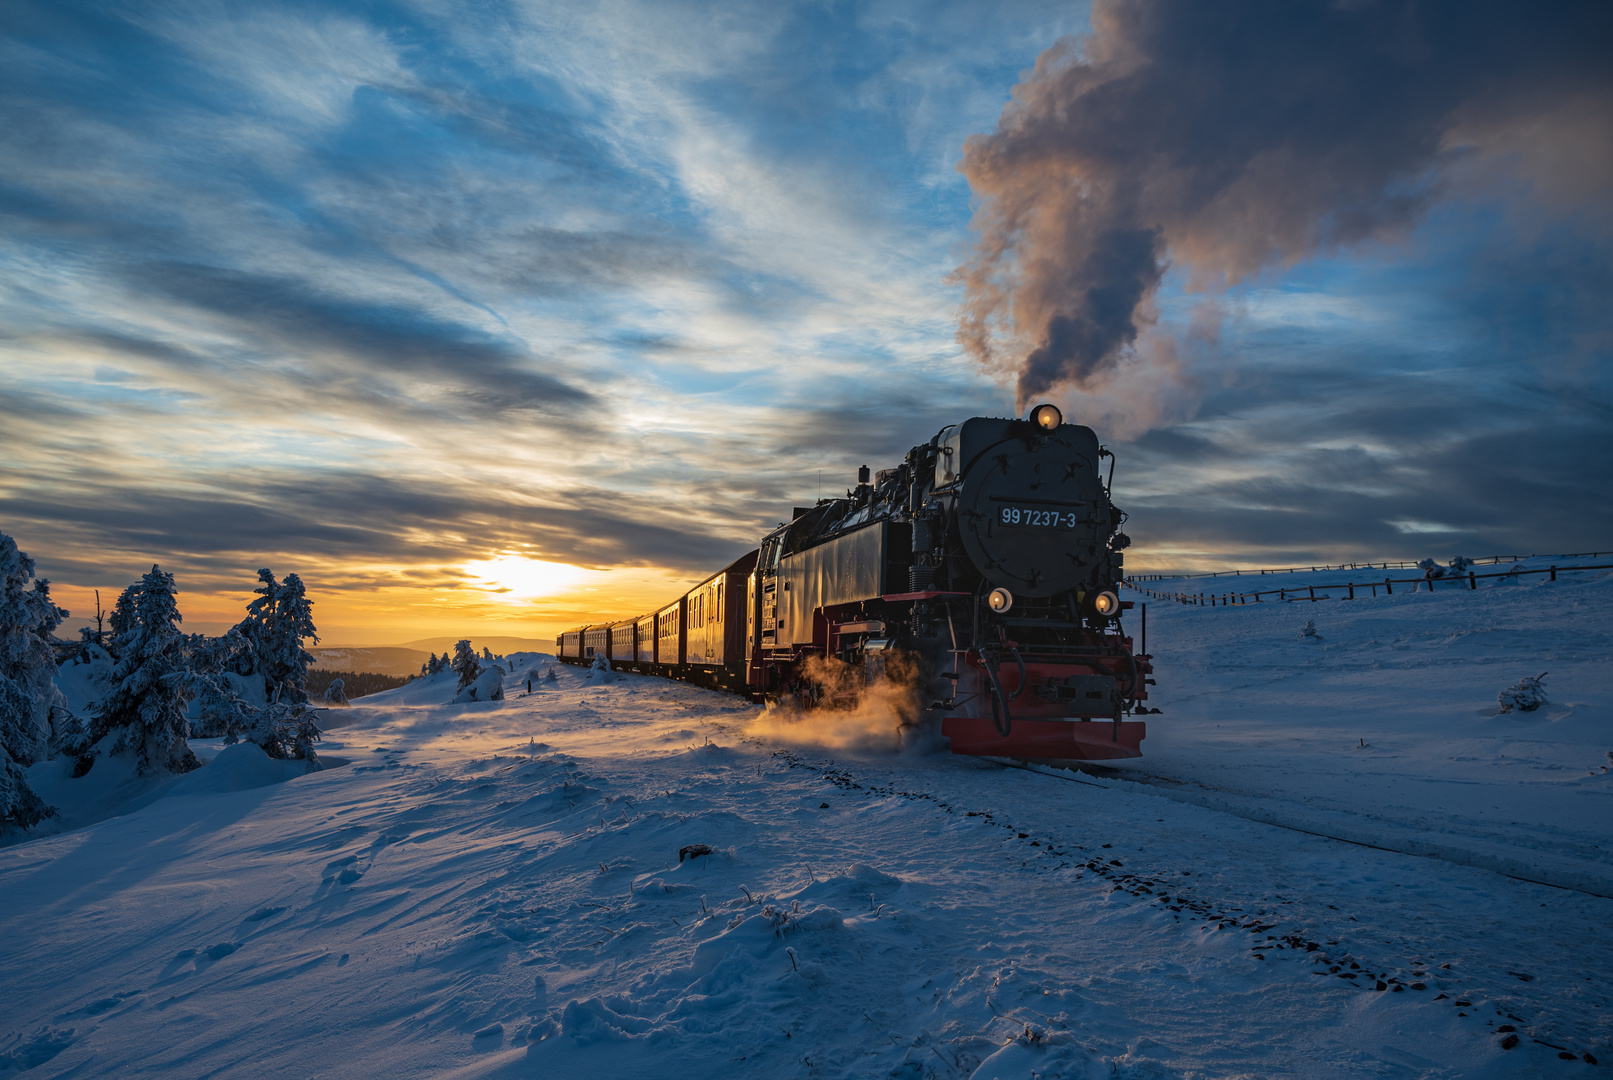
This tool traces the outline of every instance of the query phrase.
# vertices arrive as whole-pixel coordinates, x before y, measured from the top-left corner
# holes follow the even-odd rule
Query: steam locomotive
[[[616,669],[668,676],[769,700],[791,697],[810,707],[825,691],[813,674],[828,662],[863,677],[902,657],[922,710],[937,716],[954,753],[1037,759],[1088,760],[1139,756],[1147,724],[1124,717],[1144,712],[1152,660],[1121,628],[1122,612],[1133,607],[1117,597],[1128,538],[1120,529],[1126,517],[1110,500],[1114,459],[1088,427],[1065,423],[1057,406],[1042,403],[1022,418],[975,417],[950,426],[871,479],[866,465],[845,498],[822,499],[764,537],[758,547],[658,611],[634,619],[579,627],[559,634],[557,654],[566,663],[588,664],[601,655]]]

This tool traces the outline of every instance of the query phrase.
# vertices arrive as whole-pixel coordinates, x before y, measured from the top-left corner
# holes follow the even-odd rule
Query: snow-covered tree
[[[481,656],[482,660],[488,663],[494,662],[495,658],[488,647],[484,646]]]
[[[609,661],[603,654],[596,653],[589,671],[586,677],[589,682],[599,684],[607,684],[617,681],[619,677],[611,668]]]
[[[111,634],[110,651],[116,656],[116,639],[133,627],[135,622],[134,606],[141,587],[137,582],[127,587],[120,595],[108,619]]]
[[[317,643],[318,638],[305,588],[297,574],[289,574],[277,584],[271,570],[259,569],[259,587],[254,591],[259,597],[248,605],[248,617],[238,626],[251,645],[255,671],[264,677],[266,698],[290,704],[307,703],[306,687],[307,670],[314,658],[302,645],[305,638]]]
[[[472,682],[460,688],[453,702],[458,703],[504,700],[502,685],[506,673],[503,668],[497,665],[490,665],[482,670]]]
[[[182,619],[174,596],[177,590],[173,576],[154,565],[131,594],[124,630],[116,640],[118,662],[113,674],[119,685],[102,701],[92,723],[91,737],[95,742],[115,733],[112,753],[133,755],[141,772],[160,770],[183,772],[200,766],[188,744],[189,726],[186,716],[192,676],[187,658],[186,639],[177,626]]]
[[[61,709],[54,680],[56,668],[50,645],[52,634],[68,614],[50,600],[48,579],[34,578],[35,565],[10,536],[0,533],[0,822],[30,827],[54,812],[28,786],[22,769],[48,755],[54,742],[66,734],[66,711]]]
[[[258,722],[246,733],[247,740],[256,743],[270,758],[306,760],[312,764],[318,761],[313,745],[323,734],[316,723],[316,713],[306,701],[292,702],[273,700],[259,714]]]
[[[344,692],[345,682],[340,678],[333,678],[322,697],[326,704],[344,706],[350,704]]]
[[[73,664],[89,663],[94,653],[94,647],[99,646],[102,635],[89,625],[79,628],[80,639],[78,651],[74,654]]]
[[[307,670],[314,658],[302,646],[303,639],[318,639],[304,585],[294,573],[277,582],[270,569],[260,569],[257,598],[249,604],[246,618],[222,638],[210,639],[193,650],[192,688],[197,698],[198,725],[210,736],[222,736],[230,743],[242,738],[257,744],[271,757],[315,760],[313,744],[321,736],[306,691]]]
[[[17,693],[28,702],[26,710],[8,716],[27,735],[26,741],[32,745],[31,760],[46,752],[54,733],[51,709],[59,704],[55,683],[56,666],[51,644],[54,632],[69,613],[50,600],[48,579],[34,577],[35,565],[10,536],[0,533],[0,678],[12,683]]]
[[[218,638],[192,635],[189,650],[190,688],[194,705],[193,735],[206,738],[221,737],[232,743],[254,726],[265,700],[260,681],[254,674],[252,646],[237,625]]]
[[[455,653],[451,666],[458,676],[458,689],[463,690],[473,682],[481,672],[481,666],[477,656],[469,641],[463,639],[456,643]]]
[[[1516,684],[1499,692],[1498,701],[1502,712],[1509,713],[1514,711],[1531,712],[1537,710],[1548,701],[1543,685],[1543,680],[1546,675],[1543,671],[1542,675],[1523,678]]]

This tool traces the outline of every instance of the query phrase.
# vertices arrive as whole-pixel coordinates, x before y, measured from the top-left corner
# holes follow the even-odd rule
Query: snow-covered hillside
[[[1225,609],[1150,603],[1149,645],[1161,670],[1143,760],[1112,771],[1055,775],[937,753],[858,754],[814,744],[815,731],[754,724],[759,711],[739,700],[637,675],[603,685],[537,655],[516,656],[504,700],[456,705],[449,673],[327,712],[326,769],[277,783],[239,746],[128,815],[0,850],[1,1062],[34,1076],[385,1076],[812,1077],[1568,1076],[1606,1072],[1613,1053],[1610,868],[1613,832],[1612,580],[1581,579],[1464,594]],[[1545,669],[1552,703],[1537,713],[1494,715],[1497,690]]]
[[[1150,637],[1165,715],[1151,725],[1143,760],[1126,764],[1116,775],[1167,778],[1153,790],[1173,797],[1403,850],[1416,851],[1613,896],[1613,617],[1613,572],[1594,571],[1478,582],[1439,583],[1436,589],[1346,600],[1263,602],[1233,608],[1190,606],[1127,595],[1149,603]],[[1371,576],[1361,571],[1326,571],[1313,574],[1149,582],[1156,591],[1217,596],[1235,590],[1317,587]],[[1522,678],[1544,674],[1549,703],[1535,712],[1501,712],[1496,695]]]

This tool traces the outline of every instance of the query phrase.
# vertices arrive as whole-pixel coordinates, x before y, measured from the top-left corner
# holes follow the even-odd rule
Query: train
[[[935,720],[953,753],[1015,759],[1079,761],[1139,757],[1146,730],[1148,688],[1154,681],[1143,607],[1141,648],[1121,624],[1134,603],[1118,599],[1129,538],[1120,530],[1127,517],[1111,500],[1115,459],[1090,427],[1065,422],[1058,407],[1044,402],[1019,417],[974,417],[944,427],[928,442],[911,448],[898,466],[872,474],[865,465],[844,497],[819,499],[761,538],[757,546],[661,608],[632,618],[581,625],[557,635],[559,660],[679,679],[764,702],[790,701],[808,710],[825,702],[824,666],[866,681],[899,669],[917,705],[917,723]]]

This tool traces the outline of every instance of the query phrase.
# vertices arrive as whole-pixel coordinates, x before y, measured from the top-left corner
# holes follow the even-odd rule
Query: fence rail
[[[1556,581],[1559,573],[1599,570],[1613,570],[1613,564],[1601,564],[1542,568],[1483,574],[1472,572],[1455,576],[1373,580],[1327,585],[1312,585],[1247,592],[1232,592],[1221,594],[1200,594],[1154,591],[1137,584],[1138,578],[1127,578],[1124,584],[1151,597],[1195,606],[1226,607],[1264,602],[1264,597],[1275,597],[1278,602],[1309,602],[1331,599],[1356,599],[1358,591],[1376,597],[1381,586],[1387,595],[1393,595],[1395,585],[1412,586],[1412,592],[1425,585],[1433,592],[1436,584],[1450,586],[1445,591],[1463,588],[1475,590],[1479,579],[1516,578],[1538,574],[1550,574],[1550,581]]]
[[[1333,565],[1318,565],[1277,568],[1251,568],[1180,574],[1152,573],[1133,575],[1127,580],[1136,581],[1161,580],[1179,580],[1233,576],[1259,576],[1294,573],[1370,569],[1405,569],[1418,567],[1418,561],[1391,561],[1350,562]],[[1544,557],[1556,559],[1593,558],[1613,554],[1612,550],[1578,553],[1563,553],[1547,555],[1492,555],[1471,560],[1472,565],[1492,565],[1504,562],[1513,562]]]

